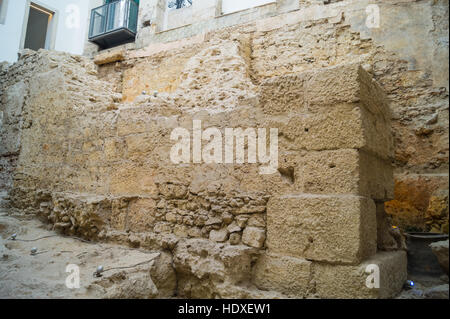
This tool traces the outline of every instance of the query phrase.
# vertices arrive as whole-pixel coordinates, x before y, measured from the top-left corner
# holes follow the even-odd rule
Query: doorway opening
[[[54,16],[54,12],[48,10],[44,8],[33,3],[30,3],[29,8],[29,13],[26,32],[24,47],[26,49],[31,49],[36,51],[42,48],[47,49],[49,48],[50,31],[50,27],[52,20]]]

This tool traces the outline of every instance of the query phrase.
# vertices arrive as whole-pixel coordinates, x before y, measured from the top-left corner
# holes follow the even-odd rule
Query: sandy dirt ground
[[[161,253],[157,252],[142,251],[116,245],[100,243],[89,243],[75,238],[62,236],[48,229],[50,227],[35,219],[8,215],[7,208],[0,208],[0,298],[118,298],[160,298],[170,296],[170,291],[163,296],[156,286],[174,287],[176,279],[174,274],[167,275],[161,273],[169,273],[170,263],[162,266],[154,266]],[[439,279],[428,280],[415,277],[416,286],[412,289],[403,291],[397,298],[402,299],[421,299],[448,298],[448,277]],[[74,279],[75,271],[68,265],[76,265],[79,270],[79,288],[74,288],[75,283]],[[95,278],[94,273],[100,264],[104,269],[103,277]],[[153,279],[156,270],[161,281],[155,284]],[[13,233],[17,235],[16,240],[9,239]],[[38,248],[35,255],[30,254],[33,248]]]
[[[159,252],[145,252],[115,245],[82,242],[74,238],[58,236],[55,232],[47,230],[47,226],[35,219],[20,219],[8,216],[5,209],[0,209],[0,298],[118,298],[127,297],[150,298],[156,296],[158,292],[150,276],[150,271]],[[106,269],[101,278],[95,278],[94,273],[100,264]],[[80,288],[76,288],[76,267],[67,265],[75,265],[79,268]],[[37,248],[37,254],[31,256],[31,251],[33,247]],[[34,241],[21,241],[40,238],[46,236],[53,236]],[[17,234],[17,240],[9,239],[12,234]],[[107,270],[114,267],[119,269]]]

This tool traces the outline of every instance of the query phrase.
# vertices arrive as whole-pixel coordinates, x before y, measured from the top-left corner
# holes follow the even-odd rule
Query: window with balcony
[[[104,5],[92,10],[91,14],[89,34],[89,40],[97,44],[103,49],[112,47],[134,41],[136,36],[137,30],[139,0],[107,0]]]

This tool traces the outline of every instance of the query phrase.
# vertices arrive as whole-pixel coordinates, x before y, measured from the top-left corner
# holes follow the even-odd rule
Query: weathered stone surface
[[[185,64],[195,51],[189,50],[169,51],[170,55],[167,55],[163,61],[158,62],[148,59],[140,63],[136,63],[130,68],[123,72],[123,92],[125,101],[132,101],[144,91],[151,95],[155,90],[159,92],[173,92],[178,86],[180,82],[180,74],[183,70]]]
[[[223,229],[216,231],[217,230],[213,230],[210,232],[209,239],[215,242],[224,242],[226,241],[228,237],[228,233],[227,229]]]
[[[320,194],[351,194],[360,195],[379,200],[385,200],[392,199],[394,191],[393,170],[392,166],[388,162],[364,152],[353,149],[342,149],[330,151],[309,152],[301,158],[296,178],[297,182],[305,193]]]
[[[219,244],[203,239],[191,239],[180,242],[177,246],[174,253],[174,266],[178,276],[178,295],[182,297],[191,298],[271,298],[283,296],[273,292],[266,292],[248,284],[244,286],[241,283],[250,281],[252,268],[251,267],[252,261],[256,256],[258,250],[241,245],[237,245],[233,246],[224,244]]]
[[[236,222],[231,223],[233,224],[228,225],[227,230],[231,233],[240,232],[242,230],[241,227],[238,226]]]
[[[261,102],[264,113],[289,116],[285,119],[287,125],[278,124],[284,135],[292,141],[292,148],[304,148],[314,150],[345,148],[361,148],[385,158],[391,158],[393,154],[393,143],[391,135],[390,113],[386,96],[380,86],[371,79],[367,72],[355,64],[334,67],[313,72],[307,72],[297,75],[282,76],[263,82],[261,89],[262,93]]]
[[[441,267],[447,274],[448,276],[449,272],[449,240],[445,241],[436,242],[429,245],[436,256]]]
[[[147,232],[152,230],[154,222],[156,218],[156,205],[154,199],[142,199],[131,200],[128,206],[128,211],[127,228],[134,231],[141,232]]]
[[[377,247],[378,251],[393,251],[401,249],[406,250],[406,241],[404,236],[400,230],[397,226],[393,226],[390,219],[385,211],[384,202],[376,202],[377,228]]]
[[[290,75],[271,78],[265,81],[261,85],[261,103],[264,113],[272,115],[285,114],[300,114],[306,112],[305,83],[305,77],[302,75],[297,75],[295,76]]]
[[[412,174],[410,175],[402,175],[396,177],[394,195],[395,199],[386,203],[386,211],[392,218],[394,224],[404,229],[415,231],[431,231],[433,224],[436,232],[446,232],[446,223],[448,223],[448,180],[447,176],[433,175],[424,176]]]
[[[429,227],[431,232],[444,233],[448,234],[449,230],[449,197],[447,191],[442,191],[433,194],[430,198],[429,204],[425,216],[426,222]]]
[[[98,54],[94,57],[94,63],[98,65],[101,65],[116,62],[121,61],[125,59],[126,54],[125,50],[121,49],[123,50],[114,50],[108,51]]]
[[[245,90],[253,91],[255,86],[224,88],[224,96],[210,96],[212,102],[227,98],[235,112],[215,112],[222,109],[223,105],[211,103],[210,109],[215,111],[210,114],[200,109],[193,112],[185,112],[176,107],[181,102],[177,94],[171,95],[145,96],[134,104],[119,104],[113,109],[104,108],[108,104],[118,104],[111,87],[103,88],[103,82],[87,76],[85,69],[76,65],[70,65],[68,74],[77,74],[81,80],[87,78],[87,82],[80,81],[74,87],[70,77],[56,69],[50,75],[44,72],[40,79],[32,81],[33,95],[27,107],[45,104],[54,111],[51,115],[38,108],[29,112],[38,115],[46,125],[44,130],[34,125],[31,130],[24,130],[22,136],[24,144],[21,168],[26,177],[18,180],[17,186],[26,184],[31,187],[38,185],[43,188],[112,195],[116,197],[128,197],[151,198],[152,204],[145,207],[130,201],[122,209],[115,209],[111,219],[105,221],[105,227],[122,231],[134,229],[139,232],[152,231],[159,233],[168,233],[184,238],[188,236],[208,238],[212,229],[216,231],[236,222],[242,230],[247,220],[252,227],[265,228],[266,203],[271,193],[301,191],[295,183],[291,184],[282,173],[271,176],[258,175],[256,166],[248,165],[231,169],[226,166],[212,168],[205,165],[194,170],[190,167],[175,165],[170,161],[168,137],[172,129],[179,126],[191,128],[193,118],[203,119],[204,127],[213,126],[226,127],[227,123],[244,126],[255,126],[266,121],[258,108],[245,106],[236,107],[234,96]],[[243,68],[247,62],[248,40],[244,37],[235,43],[226,41],[226,46],[203,50],[190,62],[198,72],[194,75],[188,70],[179,87],[191,90],[189,83],[197,83],[199,92],[191,92],[196,96],[207,89],[210,85],[203,77],[204,68],[200,68],[197,59],[207,60],[212,65],[218,58],[229,57],[230,68],[235,62],[239,66],[236,71],[240,77],[249,77]],[[53,86],[63,82],[75,92],[75,98],[67,94],[60,98],[65,102],[61,104],[58,98],[48,94],[42,94],[49,86],[39,87],[39,82],[49,80]],[[39,143],[47,154],[44,160],[41,156],[41,147],[26,147],[34,144],[39,135],[45,136]],[[87,97],[86,108],[80,116],[78,105],[82,105],[83,95]],[[51,178],[54,166],[60,167],[57,178]],[[60,137],[59,144],[49,140],[51,135]],[[64,115],[65,126],[57,126],[59,118]],[[254,106],[257,101],[250,98],[244,102]],[[198,108],[210,107],[202,100]],[[102,94],[96,96],[90,91],[98,89]],[[330,171],[330,179],[341,180]],[[35,163],[42,165],[42,170],[35,170]],[[350,192],[364,192],[354,188],[348,187]],[[331,186],[323,179],[324,188]],[[79,168],[76,175],[72,173],[75,167]],[[261,246],[262,239],[253,245]],[[225,70],[219,70],[218,77]],[[321,186],[313,186],[319,191]],[[246,215],[240,220],[239,215]],[[226,218],[218,217],[225,214]]]
[[[311,283],[310,283],[312,272],[312,262],[308,260],[268,253],[266,253],[259,258],[254,268],[253,281],[259,289],[278,291],[292,297],[302,298],[308,295]]]
[[[255,248],[259,248],[263,247],[266,237],[265,230],[260,228],[255,227],[247,226],[244,231],[242,237],[242,241],[243,243]]]
[[[267,246],[271,252],[312,260],[336,263],[358,263],[376,253],[376,208],[372,200],[363,197],[349,196],[290,195],[271,199],[268,204],[267,215]]]
[[[406,273],[407,261],[406,256],[406,252],[401,251],[395,252],[380,252],[357,266],[350,266],[332,265],[321,263],[313,263],[313,279],[315,283],[316,293],[319,298],[336,298],[340,299],[345,298],[393,298],[400,292],[407,278]],[[380,277],[379,288],[367,288],[366,281],[372,271],[366,274],[366,270],[369,265],[378,265]]]
[[[309,296],[321,298],[345,299],[350,298],[393,298],[401,291],[406,279],[406,252],[402,251],[395,252],[380,252],[358,265],[349,266],[343,265],[334,265],[318,262],[313,262],[303,259],[269,253],[260,257],[255,267],[253,280],[259,288],[283,292],[285,294],[292,297],[303,298]],[[369,288],[366,281],[372,282],[370,277],[375,265],[379,270],[379,287]]]
[[[241,241],[241,234],[239,233],[231,233],[229,237],[230,244],[233,245],[238,245]]]
[[[386,159],[390,159],[392,152],[392,143],[390,130],[388,125],[384,124],[382,119],[376,119],[372,114],[357,103],[347,103],[338,105],[334,104],[327,108],[325,112],[314,114],[309,113],[300,115],[294,115],[276,118],[268,120],[268,126],[277,128],[287,140],[280,141],[281,146],[289,150],[298,150],[302,149],[311,150],[332,150],[342,148],[354,148],[363,149]]]
[[[358,63],[334,67],[327,70],[319,70],[306,75],[309,79],[306,84],[307,88],[308,109],[313,112],[318,112],[324,110],[323,107],[336,104],[357,102],[362,101],[362,106],[368,109],[371,113],[380,115],[386,122],[386,127],[389,127],[390,119],[391,116],[386,95],[382,89]]]
[[[23,71],[27,75],[19,167],[14,173],[14,185],[11,193],[15,207],[26,208],[30,214],[42,208],[41,214],[63,233],[146,248],[162,249],[173,252],[179,296],[209,298],[279,296],[283,292],[295,297],[314,295],[314,284],[297,284],[294,278],[306,283],[305,265],[319,261],[333,268],[358,264],[375,253],[377,240],[375,211],[372,199],[383,201],[392,198],[392,171],[389,159],[392,157],[390,121],[385,108],[385,96],[367,73],[355,65],[339,65],[350,60],[378,64],[373,69],[380,70],[379,63],[392,58],[393,72],[405,73],[397,69],[406,66],[390,56],[387,58],[382,47],[376,54],[372,41],[363,39],[340,20],[294,24],[281,30],[269,30],[266,34],[254,33],[255,28],[237,29],[208,35],[206,42],[117,64],[113,81],[107,85],[108,74],[116,66],[101,66],[100,79],[94,76],[95,67],[81,58],[57,56],[35,71]],[[203,127],[278,127],[280,129],[280,169],[275,175],[260,176],[257,165],[174,165],[170,160],[170,133],[176,127],[192,128],[192,119],[202,119]],[[262,286],[276,288],[267,294],[251,285],[251,265],[264,252],[266,229],[269,260],[257,264],[258,273],[268,273],[268,278],[257,277]],[[19,63],[26,65],[46,57],[45,53],[31,53]],[[287,270],[291,265],[300,270],[292,274]],[[88,199],[70,195],[84,193]],[[279,278],[271,265],[279,268]],[[280,253],[278,260],[269,258]]]

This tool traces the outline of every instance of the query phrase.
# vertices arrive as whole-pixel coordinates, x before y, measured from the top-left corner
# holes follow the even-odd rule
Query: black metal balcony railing
[[[96,43],[102,48],[108,48],[122,44],[134,41],[136,36],[138,16],[138,6],[134,1],[128,0],[121,0],[109,3],[92,10],[91,14],[89,34],[89,41]]]

